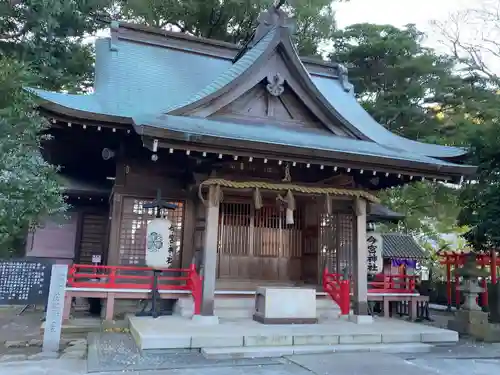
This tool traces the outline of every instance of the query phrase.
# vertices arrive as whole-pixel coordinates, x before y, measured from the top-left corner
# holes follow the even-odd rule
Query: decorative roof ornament
[[[341,64],[338,64],[338,74],[341,85],[345,92],[352,92],[354,87],[349,81],[348,78],[348,69],[345,65]]]
[[[275,75],[269,74],[267,77],[268,84],[266,86],[267,91],[273,96],[277,97],[281,95],[284,91],[284,83],[285,81],[283,77],[278,73],[274,74]]]
[[[285,1],[283,0],[277,0],[274,4],[270,6],[268,10],[261,13],[260,14],[257,19],[258,24],[251,42],[250,43],[250,47],[254,45],[261,39],[274,27],[294,28],[294,22],[288,16],[287,12],[281,9],[281,7]]]

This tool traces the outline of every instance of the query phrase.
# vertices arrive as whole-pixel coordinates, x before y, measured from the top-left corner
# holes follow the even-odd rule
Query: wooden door
[[[82,264],[92,264],[92,256],[97,256],[101,259],[100,264],[105,264],[107,255],[106,252],[108,217],[108,211],[96,211],[94,212],[82,212],[81,214],[80,241],[78,245],[78,256],[75,262]]]
[[[279,282],[299,281],[301,277],[302,226],[301,209],[297,209],[294,214],[295,220],[294,225],[287,225],[285,219],[285,212],[281,210],[274,204],[266,205],[259,210],[254,210],[251,203],[235,203],[223,202],[220,207],[218,249],[218,278],[246,280],[281,281]]]

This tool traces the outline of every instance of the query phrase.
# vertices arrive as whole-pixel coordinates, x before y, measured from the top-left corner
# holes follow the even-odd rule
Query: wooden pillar
[[[122,210],[123,198],[122,194],[114,193],[112,195],[112,199],[110,203],[110,214],[109,218],[110,222],[109,231],[109,244],[107,256],[107,265],[120,265],[120,256],[119,252],[120,240],[120,230]]]
[[[210,185],[208,197],[206,201],[206,219],[204,243],[203,258],[203,287],[201,311],[201,315],[206,316],[210,316],[214,315],[214,301],[216,277],[217,259],[217,241],[218,235],[219,213],[220,194],[219,187]]]
[[[355,203],[355,212],[356,218],[355,222],[356,228],[356,246],[354,254],[354,267],[353,271],[354,291],[354,302],[353,309],[355,315],[368,315],[368,294],[367,271],[367,258],[368,252],[367,248],[366,235],[367,205],[366,200],[360,198],[356,198]]]

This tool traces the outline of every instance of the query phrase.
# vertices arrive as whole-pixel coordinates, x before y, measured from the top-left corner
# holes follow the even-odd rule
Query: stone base
[[[317,318],[269,318],[264,316],[260,314],[254,314],[253,316],[253,320],[263,324],[315,324],[319,321],[318,320]]]
[[[482,325],[488,325],[488,314],[480,310],[466,310],[460,309],[455,314],[455,318],[448,322],[448,328],[456,331],[461,334],[472,334],[471,331]]]
[[[462,334],[469,335],[475,338],[483,341],[494,342],[500,341],[500,326],[495,324],[489,323],[488,318],[488,314],[480,310],[461,310],[457,311],[454,319],[448,322],[448,328]]]
[[[259,287],[256,292],[255,311],[253,319],[261,323],[270,324],[317,323],[316,290],[305,288],[283,287]]]
[[[250,319],[230,320],[223,320],[217,325],[200,325],[187,318],[172,316],[163,316],[156,319],[132,316],[130,320],[130,331],[136,343],[140,350],[222,348],[247,347],[263,347],[290,346],[294,347],[309,346],[353,345],[364,344],[368,345],[383,344],[423,343],[430,344],[458,342],[458,333],[456,332],[404,321],[384,319],[374,319],[373,324],[356,324],[342,320],[321,321],[317,324],[302,324],[264,325]]]
[[[194,316],[190,319],[194,322],[201,325],[215,325],[219,324],[219,320],[218,316],[211,315],[211,316],[196,315],[192,315]]]
[[[369,324],[373,323],[373,317],[370,315],[349,315],[349,321],[354,323],[357,324]]]

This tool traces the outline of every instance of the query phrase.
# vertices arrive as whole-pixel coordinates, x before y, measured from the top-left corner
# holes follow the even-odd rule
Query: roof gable
[[[211,83],[180,105],[168,108],[165,112],[171,115],[181,116],[208,117],[218,117],[223,113],[228,114],[223,108],[229,109],[230,114],[235,107],[239,107],[239,112],[247,115],[255,109],[254,105],[260,103],[262,113],[258,116],[251,116],[255,122],[259,116],[263,122],[269,123],[269,118],[276,120],[291,120],[297,122],[298,126],[312,124],[319,130],[327,130],[336,135],[363,138],[362,134],[347,124],[342,123],[329,106],[328,102],[314,84],[309,74],[300,60],[292,44],[288,27],[272,26],[245,53],[241,54],[231,67]],[[255,103],[247,102],[250,106],[242,109],[241,105],[248,97],[250,92],[258,95]],[[267,92],[262,91],[263,87]]]
[[[268,80],[264,80],[243,94],[238,98],[210,115],[209,118],[221,120],[226,119],[236,122],[241,121],[272,124],[273,123],[292,128],[325,129],[318,118],[314,114],[301,100],[299,96],[285,83],[276,87],[283,92],[279,96],[275,96],[270,93],[268,87],[272,87]]]

